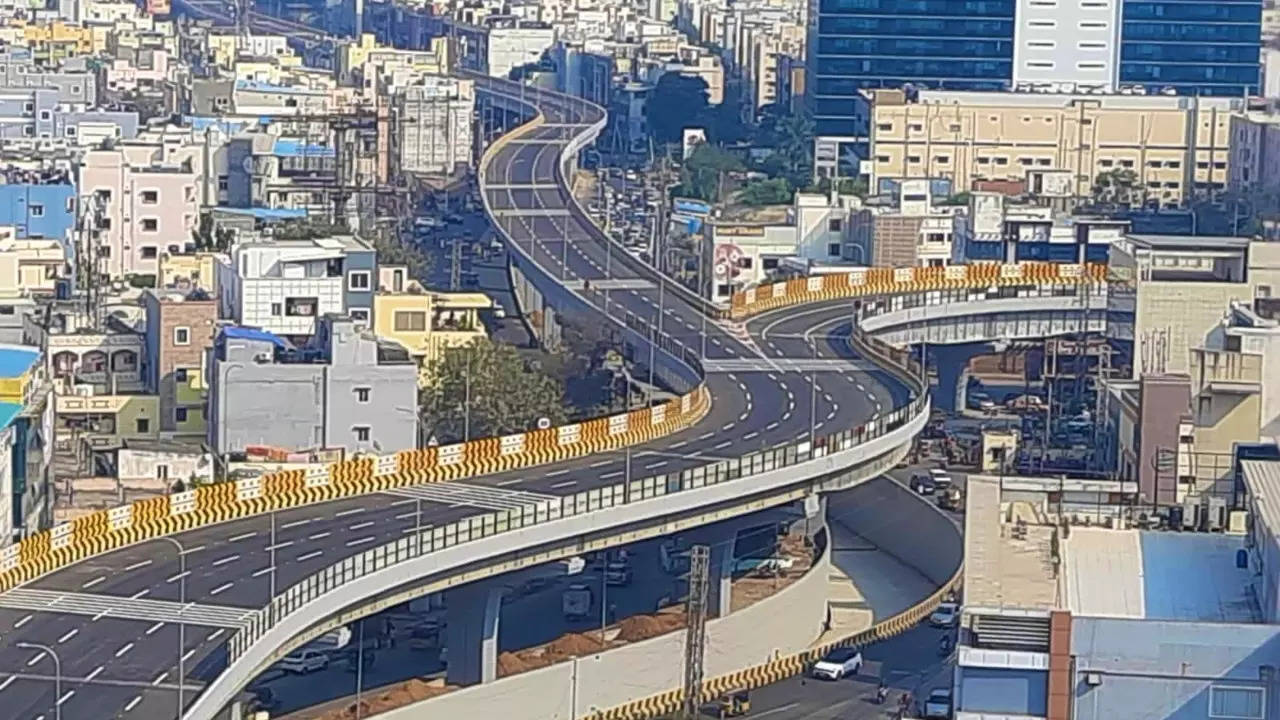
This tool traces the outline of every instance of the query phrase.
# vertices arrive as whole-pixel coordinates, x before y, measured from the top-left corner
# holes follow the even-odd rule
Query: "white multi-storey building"
[[[1018,0],[1014,41],[1013,78],[1016,87],[1043,87],[1068,85],[1077,90],[1098,89],[1109,92],[1115,89],[1119,68],[1120,0],[1080,0],[1076,2],[1059,2],[1055,0]]]

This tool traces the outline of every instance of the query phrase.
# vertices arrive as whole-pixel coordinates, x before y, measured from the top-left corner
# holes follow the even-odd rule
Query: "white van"
[[[941,490],[949,488],[953,485],[953,479],[944,470],[937,468],[930,469],[930,475],[937,489]]]
[[[284,671],[299,674],[307,674],[314,671],[327,668],[329,661],[328,655],[323,651],[308,649],[304,649],[289,654],[277,663],[277,667]]]

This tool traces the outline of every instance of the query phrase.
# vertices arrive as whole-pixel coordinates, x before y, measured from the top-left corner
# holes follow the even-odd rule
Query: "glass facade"
[[[858,101],[859,88],[897,88],[909,84],[918,88],[970,90],[1005,90],[1012,76],[1015,0],[812,0],[809,60],[813,108],[818,135],[862,136],[866,134],[866,106]]]
[[[1210,96],[1242,96],[1259,92],[1260,70],[1261,0],[1129,0],[1123,3],[1119,77],[1120,85],[1142,84],[1152,93],[1172,87],[1178,94]]]

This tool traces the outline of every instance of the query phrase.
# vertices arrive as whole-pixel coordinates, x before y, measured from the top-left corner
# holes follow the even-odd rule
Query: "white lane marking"
[[[237,542],[253,537],[257,534],[255,531],[251,531],[234,536],[228,539],[228,542]]]
[[[168,678],[169,673],[167,671],[162,673],[153,680],[153,686],[158,686]]]
[[[60,644],[64,643],[72,638],[78,634],[79,630],[74,628],[67,632],[58,639],[58,643]]]
[[[250,577],[258,577],[268,573],[272,571],[272,566],[268,566],[263,568],[252,573]]]
[[[192,655],[194,655],[196,649],[192,648],[185,653],[182,657],[183,661],[185,662],[190,659]]]
[[[14,629],[20,628],[32,619],[33,616],[29,614],[17,621],[14,625]]]
[[[349,547],[366,543],[374,541],[376,539],[375,536],[366,536],[366,537],[346,542],[346,546]]]
[[[735,423],[727,423],[729,424],[724,425],[721,430],[722,432],[726,432],[734,427]]]
[[[732,444],[732,441],[726,440],[714,446],[714,449],[722,449],[728,447]]]
[[[514,485],[523,482],[523,479],[515,479],[503,481],[496,483],[497,486],[504,487]]]
[[[348,530],[352,531],[356,531],[364,528],[369,527],[375,524],[372,520],[360,523],[354,524],[348,527]]]
[[[545,477],[554,477],[566,474],[571,471],[568,469],[559,470],[552,472],[546,473]]]
[[[409,498],[405,499],[399,500],[389,503],[393,507],[405,504],[415,502],[415,498]]]
[[[163,627],[165,623],[161,622],[157,622],[148,628],[145,634],[149,636],[153,634]]]
[[[666,461],[662,461],[660,462],[654,463],[646,465],[646,469],[651,469],[661,467],[666,465],[669,463]]]
[[[856,386],[859,391],[865,391],[865,387],[860,383],[856,383]]]
[[[0,691],[2,691],[6,688],[16,680],[16,676],[11,676],[2,682],[0,682]]]
[[[211,642],[219,637],[225,633],[225,629],[218,629],[206,637],[206,642]]]
[[[92,617],[91,621],[96,622],[109,613],[111,609],[104,609]]]
[[[777,428],[779,424],[778,422],[773,422],[766,426],[766,431],[771,431]]]
[[[105,581],[105,576],[100,576],[82,584],[82,589],[88,589],[93,587]]]
[[[65,693],[62,697],[58,699],[56,705],[60,706],[63,704],[73,696],[75,695],[76,691],[73,689]]]
[[[290,546],[294,544],[294,541],[285,541],[287,542],[278,543],[274,545],[270,545],[264,548],[268,552],[272,550],[279,550]]]
[[[214,566],[220,566],[227,563],[233,562],[239,559],[241,555],[235,554],[237,555],[230,555],[215,561],[211,564]]]
[[[607,479],[620,476],[624,474],[624,471],[618,471],[610,473],[603,474],[599,477],[602,479]]]
[[[326,531],[327,532],[316,533],[308,536],[308,540],[319,540],[332,535],[332,532]]]
[[[118,649],[115,653],[115,657],[118,658],[127,653],[134,647],[134,643],[130,642]]]
[[[320,549],[312,552],[301,555],[297,557],[297,562],[303,562],[320,556],[324,553]]]
[[[200,545],[193,548],[187,549],[184,554],[190,555],[201,551],[205,549],[206,545]]]
[[[141,702],[142,698],[140,695],[135,697],[124,707],[124,712],[129,712]]]
[[[699,440],[704,440],[709,439],[714,436],[715,432],[708,432],[699,436]]]
[[[610,460],[602,460],[591,464],[590,467],[602,467],[610,464],[614,461]]]
[[[138,599],[150,593],[150,588],[145,588],[130,596],[131,599]]]
[[[191,571],[188,570],[174,575],[166,579],[166,583],[172,583],[190,575]]]
[[[210,591],[210,595],[216,595],[221,593],[231,588],[234,584],[234,582],[228,582]]]
[[[747,419],[749,415],[749,411],[741,414],[738,418],[739,422],[745,421]]]
[[[283,524],[278,527],[281,529],[288,529],[300,526],[305,525],[311,522],[311,519],[302,519],[299,520]]]
[[[130,572],[151,565],[153,561],[148,559],[143,561],[138,562],[125,567],[124,570],[126,572]]]
[[[96,668],[84,678],[84,682],[90,682],[97,677],[100,673],[104,671],[105,667],[100,665]]]
[[[577,484],[577,481],[572,480],[554,484],[549,487],[552,489],[556,489],[573,486]]]
[[[677,449],[687,445],[687,441],[679,441],[681,442],[671,444],[669,447],[672,449]]]
[[[743,436],[743,440],[750,440],[758,436],[759,432],[753,432]]]
[[[45,652],[41,652],[29,659],[26,664],[28,666],[34,665],[40,661],[45,656]]]
[[[354,508],[336,513],[335,512],[334,517],[342,517],[350,515],[364,512],[366,508]]]

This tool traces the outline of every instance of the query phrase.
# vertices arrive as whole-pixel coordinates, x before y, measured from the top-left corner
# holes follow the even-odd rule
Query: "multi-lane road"
[[[225,641],[249,612],[261,607],[277,592],[335,562],[423,527],[619,482],[628,470],[624,452],[612,452],[552,465],[299,508],[198,529],[174,536],[185,552],[180,561],[178,547],[163,539],[142,543],[58,570],[0,598],[0,703],[12,719],[53,720],[56,704],[64,718],[172,718],[178,714],[179,657],[187,673],[184,702],[188,704],[206,679],[218,671]],[[611,318],[630,312],[657,322],[661,306],[661,333],[698,348],[705,328],[707,380],[713,402],[709,416],[695,427],[635,449],[629,463],[635,477],[670,472],[820,433],[849,429],[904,403],[908,391],[901,383],[853,357],[846,342],[849,308],[841,303],[763,315],[740,330],[703,322],[702,309],[644,269],[621,263],[596,232],[565,212],[570,197],[554,172],[564,143],[585,127],[592,107],[543,97],[544,114],[549,125],[507,144],[484,169],[489,181],[505,188],[489,190],[489,199],[513,242],[549,274],[567,281],[622,281],[606,302]],[[61,689],[55,692],[53,657],[24,643],[50,646],[60,661]]]

